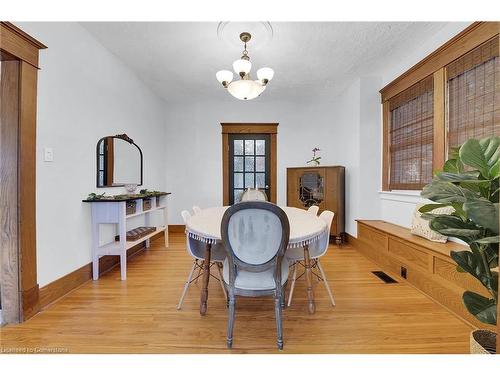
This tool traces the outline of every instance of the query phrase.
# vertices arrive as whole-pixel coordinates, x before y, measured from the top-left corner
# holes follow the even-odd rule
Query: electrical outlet
[[[53,149],[51,148],[44,148],[44,161],[47,162],[52,162],[54,157],[53,153]]]
[[[401,273],[400,271],[401,277],[403,277],[405,279],[407,279],[407,269],[405,267],[401,266]]]

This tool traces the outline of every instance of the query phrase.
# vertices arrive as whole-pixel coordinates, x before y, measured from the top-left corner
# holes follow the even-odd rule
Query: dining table
[[[323,236],[327,235],[328,229],[324,221],[317,216],[303,209],[285,206],[281,207],[286,214],[289,222],[290,230],[288,248],[302,247],[304,251],[304,258],[306,281],[307,286],[306,290],[308,303],[308,310],[310,314],[314,314],[315,310],[315,306],[312,277],[311,262],[309,251],[309,246]],[[203,273],[200,303],[200,314],[205,315],[207,310],[208,296],[208,289],[210,274],[210,263],[212,246],[222,242],[221,237],[221,224],[223,216],[229,206],[220,206],[203,209],[189,218],[186,222],[186,235],[205,244],[205,258],[203,266],[204,275]]]

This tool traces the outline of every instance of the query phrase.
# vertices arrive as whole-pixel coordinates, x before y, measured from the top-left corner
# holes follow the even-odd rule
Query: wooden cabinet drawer
[[[486,289],[479,281],[470,275],[466,273],[457,272],[455,263],[451,263],[445,260],[436,257],[434,265],[434,273],[439,276],[466,290],[470,290],[472,291],[489,297],[488,291]]]
[[[428,270],[429,264],[429,255],[425,252],[416,249],[392,238],[389,238],[389,252],[406,262],[408,266],[415,266],[420,268],[424,270]]]
[[[358,238],[364,242],[368,246],[373,249],[380,251],[387,251],[387,236],[362,225],[359,225],[358,230]]]

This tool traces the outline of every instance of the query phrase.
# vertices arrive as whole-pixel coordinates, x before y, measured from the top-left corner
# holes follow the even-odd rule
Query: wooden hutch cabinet
[[[337,243],[342,243],[345,239],[345,228],[344,224],[345,216],[345,167],[341,166],[320,166],[316,167],[297,167],[287,168],[287,205],[290,206],[306,209],[313,205],[319,206],[319,214],[324,210],[329,210],[335,213],[334,219],[332,223],[330,236],[334,238]]]

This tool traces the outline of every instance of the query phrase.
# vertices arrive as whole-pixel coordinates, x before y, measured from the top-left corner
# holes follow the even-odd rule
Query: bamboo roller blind
[[[500,73],[499,44],[498,37],[494,37],[453,62],[446,67],[447,79],[447,93],[446,97],[447,111],[447,127],[448,153],[454,147],[461,145],[470,138],[480,138],[493,135],[500,135]]]
[[[420,189],[432,179],[432,157],[433,135],[433,77],[430,76],[405,90],[391,99],[389,104],[390,110],[390,178],[389,189]]]

